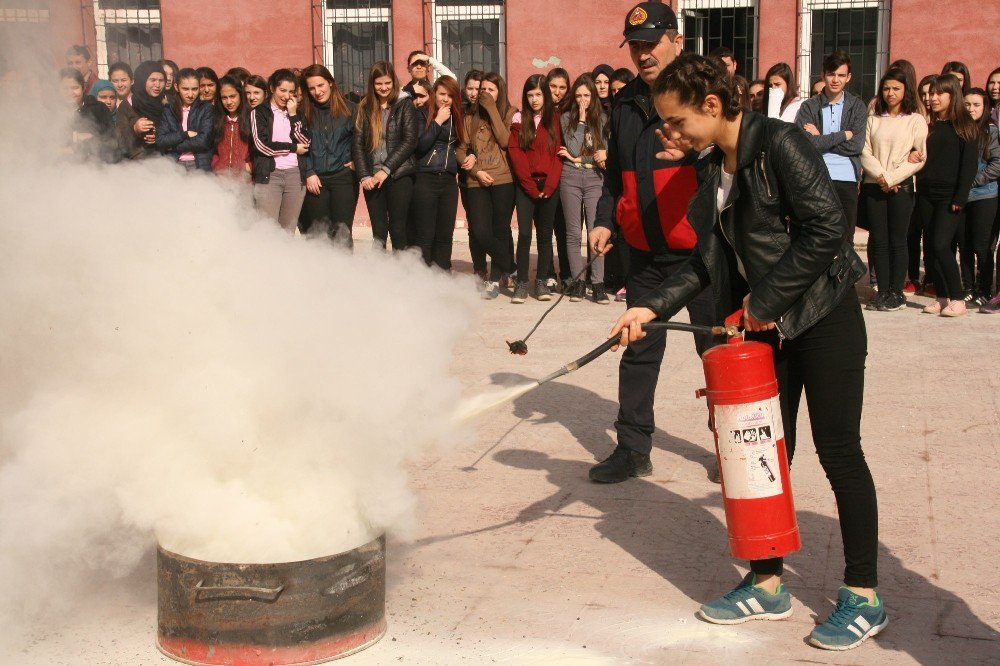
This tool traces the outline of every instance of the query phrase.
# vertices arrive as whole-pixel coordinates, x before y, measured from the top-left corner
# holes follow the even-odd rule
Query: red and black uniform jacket
[[[614,230],[617,226],[629,247],[658,255],[689,255],[696,243],[696,236],[687,218],[688,205],[698,187],[694,158],[681,162],[662,161],[655,157],[663,149],[654,132],[663,125],[652,104],[648,85],[638,77],[623,88],[615,97],[612,105],[606,175],[596,217],[596,225]]]

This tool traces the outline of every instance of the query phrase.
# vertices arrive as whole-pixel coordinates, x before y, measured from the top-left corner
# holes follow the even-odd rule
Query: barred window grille
[[[496,72],[506,77],[506,32],[503,0],[432,0],[432,11],[434,31],[433,50],[438,59],[461,79],[470,69],[479,69],[486,72]]]
[[[391,0],[326,0],[324,15],[324,64],[331,70],[341,91],[353,99],[359,99],[364,95],[371,66],[379,60],[391,61],[392,45]],[[397,73],[402,82],[406,81],[405,73]]]
[[[100,78],[107,78],[109,65],[119,61],[128,63],[133,69],[142,61],[163,59],[163,51],[160,8],[160,0],[93,0],[93,7],[96,32],[98,73]]]
[[[736,73],[752,81],[757,75],[759,18],[756,0],[679,0],[678,7],[679,30],[684,36],[684,51],[708,56],[715,48],[726,47],[732,50],[739,66]]]
[[[49,13],[47,1],[31,0],[0,0],[0,71],[0,75],[5,74],[9,68],[15,68],[20,64],[27,66],[29,63],[14,63],[18,56],[32,53],[38,44],[50,44]],[[59,67],[65,66],[65,62],[58,62]]]
[[[888,50],[890,15],[890,0],[802,0],[800,7],[801,32],[799,69],[801,94],[808,97],[813,82],[822,77],[822,61],[826,55],[837,49],[842,49],[850,55],[852,63],[852,79],[846,89],[867,101],[875,95],[878,82],[888,63]]]

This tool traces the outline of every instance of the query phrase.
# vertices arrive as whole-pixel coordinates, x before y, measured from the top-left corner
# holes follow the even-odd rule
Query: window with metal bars
[[[433,49],[437,58],[461,78],[471,69],[493,72],[506,76],[506,35],[503,0],[431,0],[434,30]]]
[[[852,79],[846,89],[866,101],[875,95],[878,82],[888,63],[888,36],[890,21],[890,4],[888,0],[803,0],[800,8],[802,31],[800,62],[800,86],[802,95],[808,95],[812,83],[822,76],[822,62],[825,56],[835,50],[842,49],[850,55],[852,63]]]
[[[108,66],[117,61],[125,62],[134,68],[142,61],[151,60],[159,60],[163,58],[163,48],[160,9],[160,0],[93,0],[93,5],[97,44],[98,73],[101,78],[107,78]]]
[[[20,65],[28,66],[32,54],[39,44],[46,44],[50,43],[49,10],[47,1],[15,0],[0,0],[0,75]],[[59,62],[58,66],[63,67],[65,62]],[[19,62],[22,58],[26,62]]]
[[[324,14],[324,63],[333,74],[341,91],[353,99],[359,99],[364,95],[371,66],[378,61],[391,61],[392,47],[392,31],[391,22],[392,0],[326,0]],[[406,80],[406,72],[396,73],[403,84]]]
[[[684,36],[684,51],[708,56],[715,48],[724,47],[732,50],[738,64],[737,73],[752,81],[757,76],[757,39],[759,22],[757,8],[757,0],[678,0],[679,29]]]

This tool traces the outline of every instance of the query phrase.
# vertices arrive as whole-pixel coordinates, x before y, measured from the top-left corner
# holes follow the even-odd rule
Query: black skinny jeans
[[[455,222],[457,212],[458,190],[455,174],[446,172],[431,173],[419,172],[416,177],[415,189],[412,199],[412,213],[415,236],[413,244],[419,246],[424,262],[429,266],[433,264],[446,271],[450,271]]]
[[[965,230],[960,251],[963,284],[969,289],[974,287],[977,294],[988,298],[992,296],[994,265],[992,238],[999,199],[995,197],[968,202],[964,210],[965,216]]]
[[[317,174],[321,182],[320,194],[315,195],[307,191],[300,217],[300,231],[307,234],[316,223],[325,224],[328,236],[337,243],[349,248],[353,246],[352,228],[359,195],[359,185],[353,170],[346,168],[332,174]]]
[[[854,235],[857,222],[858,212],[858,184],[853,181],[849,182],[845,181],[833,181],[835,191],[842,205],[848,224],[848,228],[845,239],[853,242]]]
[[[407,228],[415,176],[410,175],[395,179],[391,176],[384,181],[381,187],[370,190],[363,190],[372,226],[374,240],[384,247],[390,239],[393,251],[405,250],[407,246]]]
[[[964,297],[960,272],[955,250],[963,229],[963,211],[953,212],[951,208],[952,203],[950,199],[934,199],[918,192],[917,199],[917,206],[924,227],[925,241],[925,258],[931,282],[935,285],[937,297],[961,301]]]
[[[515,203],[515,184],[507,183],[485,187],[469,187],[467,197],[469,207],[468,212],[470,232],[492,260],[490,270],[490,281],[499,281],[502,274],[510,274],[513,270],[511,254],[511,231],[510,227]]]
[[[791,463],[796,443],[796,418],[803,391],[807,402],[812,433],[819,460],[834,492],[838,509],[845,559],[844,584],[850,587],[877,587],[878,517],[876,490],[861,446],[860,427],[862,413],[867,336],[865,324],[856,292],[851,288],[843,300],[826,317],[796,338],[779,344],[777,333],[748,334],[747,338],[769,343],[773,350],[788,457]],[[782,557],[749,562],[751,570],[758,575],[781,575],[784,569]]]
[[[896,193],[884,193],[879,185],[867,183],[862,185],[861,196],[865,217],[869,230],[869,253],[872,259],[880,293],[893,292],[902,294],[907,272],[907,240],[910,221],[914,205],[914,195],[912,187],[902,188]]]
[[[517,184],[515,200],[518,228],[516,259],[518,270],[518,282],[529,282],[530,255],[533,225],[537,232],[537,262],[536,279],[545,280],[549,275],[552,264],[552,251],[553,225],[559,205],[559,194],[558,190],[550,197],[533,199]]]
[[[460,200],[466,215],[469,248],[473,266],[473,270],[476,275],[485,275],[487,270],[486,253],[469,229],[469,218],[468,187],[463,184],[465,181],[465,172],[460,171],[459,176],[459,190]]]
[[[652,446],[652,435],[655,430],[654,413],[655,392],[666,345],[666,331],[652,333],[625,348],[619,365],[619,410],[615,426],[619,445],[649,456]],[[687,261],[687,256],[656,257],[651,253],[630,248],[630,272],[627,278],[627,306],[632,307],[647,293],[658,287]],[[692,323],[710,325],[721,323],[715,320],[714,306],[710,287],[686,306]],[[714,344],[711,336],[694,335],[695,350],[700,355]]]

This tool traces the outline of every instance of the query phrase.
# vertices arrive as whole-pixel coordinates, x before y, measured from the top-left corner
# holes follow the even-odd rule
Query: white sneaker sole
[[[750,621],[757,620],[773,621],[785,619],[791,616],[793,612],[793,608],[789,608],[788,610],[780,613],[764,613],[754,614],[739,618],[729,619],[724,619],[714,618],[707,615],[700,609],[697,614],[701,619],[713,624],[726,625],[733,625],[742,624]]]
[[[822,649],[834,651],[843,651],[855,648],[869,638],[874,637],[886,628],[888,624],[888,615],[880,624],[871,627],[869,631],[856,641],[848,645],[838,646],[824,644],[820,641],[812,637],[809,638],[809,643],[814,646]]]

